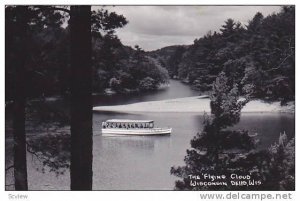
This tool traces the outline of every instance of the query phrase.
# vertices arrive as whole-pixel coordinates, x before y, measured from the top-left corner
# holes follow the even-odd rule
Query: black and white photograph
[[[10,5],[4,5],[5,15],[4,35],[5,39],[5,133],[4,137],[5,167],[5,191],[11,192],[20,191],[230,191],[295,191],[295,5],[99,5]]]

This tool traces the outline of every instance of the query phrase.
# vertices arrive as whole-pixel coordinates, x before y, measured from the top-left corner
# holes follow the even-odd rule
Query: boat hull
[[[106,128],[102,128],[102,136],[141,136],[160,135],[170,135],[172,131],[172,129],[170,128],[161,128],[143,129],[124,129]]]

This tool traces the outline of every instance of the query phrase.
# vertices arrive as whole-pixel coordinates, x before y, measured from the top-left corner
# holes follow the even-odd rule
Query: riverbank
[[[107,106],[98,106],[93,108],[94,111],[99,111],[122,112],[131,113],[154,112],[195,112],[197,113],[210,112],[210,99],[206,96],[192,96],[194,97],[179,98],[166,100],[156,101],[141,102],[137,103],[123,105]],[[248,103],[242,110],[243,113],[264,112],[292,113],[294,113],[295,107],[294,102],[290,102],[285,106],[281,106],[279,101],[277,102],[267,103],[260,100],[253,100]]]

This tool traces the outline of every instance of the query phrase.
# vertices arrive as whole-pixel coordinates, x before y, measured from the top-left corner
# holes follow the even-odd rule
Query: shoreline
[[[149,101],[123,105],[105,106],[99,106],[93,107],[93,111],[118,112],[128,113],[157,112],[164,112],[177,113],[182,112],[197,113],[201,113],[205,112],[210,113],[210,99],[205,95],[203,96],[196,96],[181,98],[171,99],[156,101]],[[279,101],[274,102],[270,103],[267,103],[261,100],[252,100],[242,109],[242,113],[288,113],[295,114],[295,102],[293,101],[284,106],[281,106]]]

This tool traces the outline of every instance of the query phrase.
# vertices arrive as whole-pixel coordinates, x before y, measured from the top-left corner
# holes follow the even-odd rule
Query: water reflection
[[[147,101],[155,101],[168,99],[179,98],[187,97],[192,96],[198,96],[199,92],[191,89],[189,86],[179,81],[175,80],[170,80],[170,87],[166,88],[163,88],[157,91],[152,92],[148,92],[140,94],[119,94],[108,96],[98,95],[94,95],[93,98],[93,102],[94,106],[105,105],[112,105],[127,104],[140,102]]]
[[[129,149],[146,149],[153,150],[154,148],[154,141],[149,138],[141,136],[131,136],[133,137],[127,136],[123,136],[125,137],[103,137],[101,146],[106,146],[108,147],[117,149],[121,147],[119,146],[122,146]]]
[[[290,139],[295,136],[295,119],[294,114],[282,113],[242,113],[241,120],[238,125],[235,126],[235,128],[248,130],[250,134],[257,134],[257,138],[259,141],[257,149],[263,149],[269,146],[278,140],[279,133],[286,133],[289,140]]]

